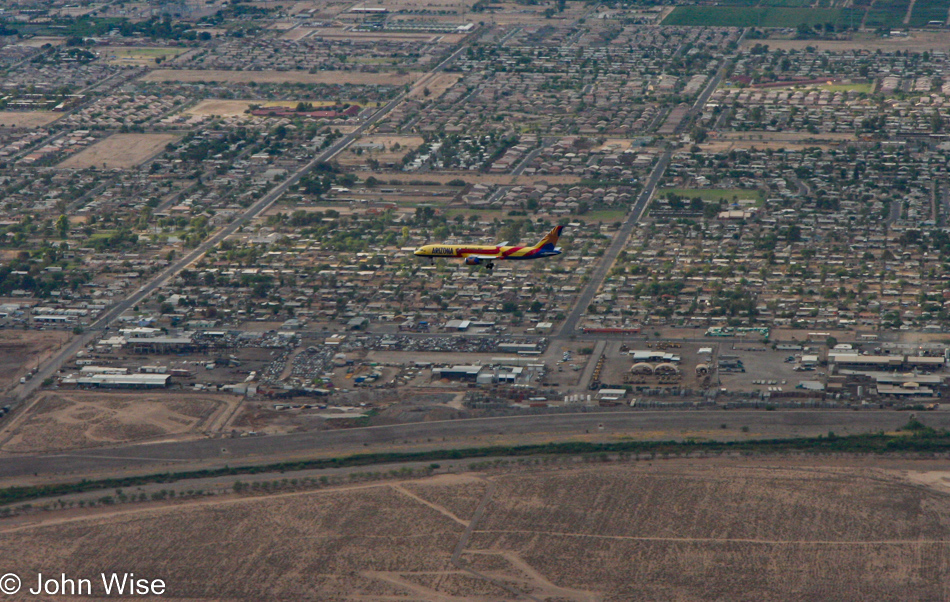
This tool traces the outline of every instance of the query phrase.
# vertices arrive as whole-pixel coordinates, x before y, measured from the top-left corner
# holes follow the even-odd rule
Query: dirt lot
[[[70,333],[63,331],[52,331],[2,330],[0,334],[0,391],[18,383],[18,379],[40,363],[51,352],[56,350],[70,338]]]
[[[433,40],[437,38],[440,43],[452,45],[456,43],[466,36],[458,34],[415,33],[403,32],[357,32],[343,28],[322,28],[313,31],[313,35],[326,39],[359,39],[368,41]]]
[[[57,167],[64,168],[82,169],[90,167],[99,167],[125,169],[131,168],[140,164],[157,154],[169,143],[177,139],[178,135],[170,134],[114,134],[108,138],[68,158]]]
[[[208,116],[227,117],[234,117],[246,115],[250,105],[255,104],[264,107],[279,107],[296,106],[298,101],[278,101],[244,100],[207,99],[201,101],[193,107],[186,110],[184,114],[204,117]],[[326,101],[322,103],[319,101],[305,100],[316,108],[322,105],[334,105],[335,101]]]
[[[525,598],[582,602],[641,600],[940,600],[950,594],[950,500],[943,491],[945,474],[930,460],[766,457],[758,459],[675,460],[568,467],[557,470],[518,468],[506,473],[443,475],[416,480],[376,482],[248,498],[221,497],[156,506],[118,506],[102,510],[55,511],[31,516],[32,525],[10,519],[0,525],[0,552],[8,559],[5,569],[23,575],[47,574],[90,575],[117,570],[166,581],[168,598],[273,599],[288,597],[329,600],[382,599],[507,601]],[[460,563],[464,571],[449,561],[461,541]]]
[[[423,137],[413,136],[387,135],[362,136],[336,157],[342,165],[357,165],[365,163],[369,159],[375,159],[383,165],[398,163],[407,154],[421,145],[424,141]],[[362,145],[380,144],[384,146],[386,150],[374,150]],[[353,152],[362,147],[362,153],[358,155]],[[399,148],[394,151],[393,147],[398,144]]]
[[[0,127],[32,128],[36,128],[44,126],[60,118],[63,114],[50,111],[34,111],[26,112],[0,111]]]
[[[160,392],[141,392],[137,394],[82,391],[47,392],[17,424],[2,449],[15,452],[36,452],[86,448],[126,442],[197,436],[199,431],[209,428],[238,403],[239,398],[233,397]]]
[[[539,184],[558,185],[579,183],[581,177],[570,175],[513,176],[509,174],[483,174],[466,171],[465,172],[415,173],[367,172],[361,175],[367,177],[373,176],[388,183],[391,180],[397,179],[406,182],[417,180],[434,181],[444,183],[457,179],[461,179],[471,184],[479,183],[489,185],[532,185]]]
[[[393,73],[373,73],[338,71],[327,71],[315,73],[300,71],[239,71],[217,70],[170,70],[158,69],[148,73],[141,79],[152,82],[191,82],[214,81],[238,83],[295,83],[328,84],[383,85],[403,85],[419,78],[422,74],[418,72],[410,72],[404,75]]]
[[[864,40],[836,41],[810,40],[745,40],[742,46],[753,46],[757,43],[768,45],[771,50],[802,50],[809,46],[822,50],[837,52],[843,52],[853,50],[862,50],[892,52],[899,50],[908,50],[914,52],[921,52],[925,50],[950,50],[950,37],[942,32],[930,32],[917,31],[906,37],[884,38],[875,38]]]
[[[438,73],[422,85],[417,85],[411,92],[409,97],[416,98],[426,98],[430,101],[438,98],[456,83],[461,78],[461,74],[449,73]],[[429,91],[429,95],[424,94],[427,89]]]
[[[858,140],[853,134],[839,133],[824,133],[820,134],[800,133],[788,133],[757,131],[743,132],[720,133],[715,137],[700,145],[704,152],[725,152],[735,149],[748,149],[799,150],[807,148],[828,148],[832,145],[842,142],[852,142]]]
[[[53,46],[59,46],[64,44],[66,40],[66,37],[54,36],[37,36],[26,40],[22,40],[16,45],[33,48],[39,48],[46,44],[49,44]]]
[[[156,66],[156,59],[167,60],[173,59],[185,52],[187,48],[163,47],[119,47],[101,47],[96,49],[102,59],[111,64],[116,64],[142,66]]]

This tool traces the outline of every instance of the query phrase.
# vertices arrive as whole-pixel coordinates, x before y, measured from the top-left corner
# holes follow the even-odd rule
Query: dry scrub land
[[[439,73],[417,86],[410,92],[410,98],[428,98],[430,101],[438,98],[450,88],[455,85],[462,76],[454,73]],[[429,94],[425,95],[427,89]]]
[[[337,156],[337,160],[343,165],[356,165],[365,163],[369,159],[374,159],[384,164],[399,162],[407,154],[418,147],[424,142],[423,138],[416,136],[384,135],[375,135],[373,136],[364,136],[360,138],[343,152]],[[386,150],[375,150],[364,147],[363,153],[358,155],[354,151],[361,145],[371,145],[373,144],[383,145]],[[396,144],[400,145],[398,149],[392,150]]]
[[[16,330],[18,331],[0,331],[0,389],[15,384],[18,378],[37,365],[51,352],[57,349],[70,338],[69,333],[60,331],[46,331],[40,332]]]
[[[225,118],[243,116],[247,115],[251,105],[258,105],[263,108],[270,107],[295,107],[300,102],[308,102],[317,109],[322,106],[332,106],[337,104],[333,101],[315,101],[311,100],[297,101],[236,100],[221,99],[207,99],[201,101],[193,107],[186,110],[182,114],[204,117],[208,116]]]
[[[177,139],[178,135],[170,134],[114,134],[108,138],[70,157],[57,166],[63,168],[82,169],[92,167],[127,169],[134,167],[146,161],[162,151],[167,144]]]
[[[802,50],[809,46],[813,47],[821,51],[825,50],[833,52],[845,52],[853,50],[881,51],[886,52],[902,51],[921,52],[928,50],[950,50],[950,36],[942,32],[930,32],[916,31],[907,37],[879,38],[864,40],[847,40],[843,41],[831,40],[744,40],[743,47],[751,47],[756,43],[767,44],[771,50]]]
[[[173,47],[102,47],[97,49],[101,58],[107,62],[113,64],[144,66],[155,66],[155,59],[170,60],[184,53],[188,49]]]
[[[28,112],[0,111],[0,127],[33,128],[42,127],[60,118],[63,114],[50,111],[32,111]]]
[[[83,516],[52,513],[37,515],[38,525],[0,524],[0,554],[8,559],[5,571],[88,574],[117,570],[166,579],[169,599],[267,599],[481,601],[523,600],[525,594],[547,601],[714,600],[938,600],[950,597],[950,497],[943,491],[946,472],[934,473],[939,462],[849,459],[765,459],[660,460],[627,464],[582,464],[562,470],[523,469],[487,475],[445,475],[412,481],[390,481],[263,497],[208,499],[155,508],[131,506]],[[458,550],[459,566],[450,558]]]
[[[158,82],[193,82],[210,81],[240,83],[295,83],[328,84],[381,85],[403,85],[418,78],[422,74],[415,72],[410,72],[403,75],[395,73],[372,73],[341,71],[326,71],[315,73],[300,71],[240,71],[218,70],[171,70],[159,69],[150,72],[143,77],[143,81]]]
[[[46,393],[21,421],[17,424],[2,449],[9,452],[42,452],[93,447],[157,439],[195,437],[219,416],[237,403],[237,399],[229,397],[144,392],[137,395],[125,393],[107,393],[87,391],[63,391],[54,393]]]

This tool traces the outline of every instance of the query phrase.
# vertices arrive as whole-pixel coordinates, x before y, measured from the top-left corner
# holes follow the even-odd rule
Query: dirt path
[[[950,544],[950,540],[909,539],[905,540],[861,540],[843,541],[821,540],[774,540],[743,538],[692,538],[609,535],[531,530],[497,529],[477,530],[478,533],[522,534],[528,536],[544,535],[558,537],[570,537],[628,541],[646,541],[688,543],[738,543],[764,545],[811,545],[834,546],[862,546],[924,544]]]
[[[446,508],[442,506],[429,501],[404,488],[401,484],[392,485],[392,489],[417,501],[442,514],[463,526],[469,527],[470,523],[460,518]]]
[[[530,578],[526,582],[538,587],[546,598],[563,598],[580,602],[597,602],[602,598],[593,592],[557,586],[516,554],[512,552],[497,552],[496,554],[506,559],[515,567]]]
[[[870,12],[874,5],[874,1],[872,0],[865,9],[865,13],[861,21],[859,28],[860,30],[864,30],[866,26],[866,22],[868,18]]]
[[[911,0],[906,14],[902,22],[905,25],[909,25],[913,10],[916,4],[916,0]]]

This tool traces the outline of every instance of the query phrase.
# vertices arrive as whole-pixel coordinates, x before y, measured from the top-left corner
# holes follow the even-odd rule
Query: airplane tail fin
[[[558,225],[551,230],[536,246],[536,248],[554,248],[558,241],[564,226]]]

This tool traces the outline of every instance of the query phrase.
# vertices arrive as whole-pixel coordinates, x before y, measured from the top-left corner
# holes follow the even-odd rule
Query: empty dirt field
[[[47,44],[54,46],[59,46],[65,44],[67,38],[58,36],[36,36],[28,39],[19,41],[17,45],[20,46],[34,48],[39,48]]]
[[[365,163],[369,159],[374,159],[383,164],[400,161],[406,154],[422,145],[424,141],[423,137],[415,136],[385,135],[362,136],[336,157],[342,165],[353,165]],[[385,148],[379,151],[370,145],[381,145]],[[362,148],[361,154],[355,153]]]
[[[156,60],[170,60],[186,52],[188,48],[164,47],[130,47],[119,46],[115,47],[101,47],[96,49],[101,59],[110,64],[116,64],[142,66],[156,66]]]
[[[10,452],[35,452],[76,449],[139,441],[194,436],[218,422],[222,415],[229,415],[239,401],[236,397],[159,392],[142,392],[137,394],[84,391],[46,392],[25,416],[18,417],[1,449]]]
[[[166,599],[318,599],[323,600],[510,601],[530,599],[551,601],[712,600],[748,601],[791,600],[944,600],[950,596],[950,498],[944,490],[947,472],[939,461],[847,458],[785,458],[776,456],[753,459],[658,460],[608,464],[575,462],[556,469],[518,468],[500,473],[443,475],[408,481],[386,481],[247,498],[224,497],[147,507],[133,505],[96,510],[53,511],[31,516],[29,525],[12,518],[0,523],[0,553],[8,560],[4,569],[22,575],[48,574],[90,575],[117,570],[166,581]]]
[[[262,107],[294,107],[300,102],[306,102],[312,104],[316,110],[322,106],[329,106],[336,105],[335,101],[316,101],[312,100],[294,101],[235,100],[221,99],[206,99],[183,112],[184,114],[204,117],[208,116],[223,117],[234,117],[246,115],[251,105],[258,105]]]
[[[880,38],[845,40],[744,40],[743,46],[750,47],[758,43],[766,45],[772,50],[803,50],[810,46],[820,51],[843,52],[854,50],[860,50],[889,52],[900,51],[922,52],[926,50],[935,51],[945,51],[950,50],[950,36],[943,32],[927,31],[916,31],[905,37]]]
[[[422,180],[446,183],[459,178],[470,184],[480,183],[487,185],[531,185],[542,184],[555,185],[574,184],[580,182],[581,177],[573,175],[545,175],[533,176],[527,175],[513,176],[509,174],[486,174],[458,171],[460,172],[420,173],[366,172],[360,175],[367,177],[371,176],[388,183],[393,180],[399,180],[407,183],[413,180]]]
[[[141,79],[152,82],[220,82],[243,83],[255,82],[260,84],[269,83],[343,84],[364,85],[403,85],[419,78],[422,74],[418,72],[409,72],[403,75],[396,73],[374,73],[343,71],[325,71],[314,73],[303,71],[240,71],[218,70],[172,70],[158,69],[148,73]]]
[[[440,72],[421,84],[415,86],[409,96],[413,98],[425,98],[432,100],[439,98],[446,91],[454,85],[461,78],[461,74],[451,73],[444,73]],[[425,93],[428,89],[428,95]]]
[[[71,335],[64,331],[43,331],[5,330],[0,332],[0,391],[18,383],[19,378],[35,367],[52,352],[68,341]]]
[[[27,112],[5,111],[0,111],[0,127],[15,128],[37,128],[47,125],[60,118],[63,114],[50,111],[31,111]]]
[[[168,143],[178,139],[176,134],[115,134],[70,157],[57,166],[63,168],[81,169],[92,167],[126,169],[134,167],[140,164],[161,152]]]

